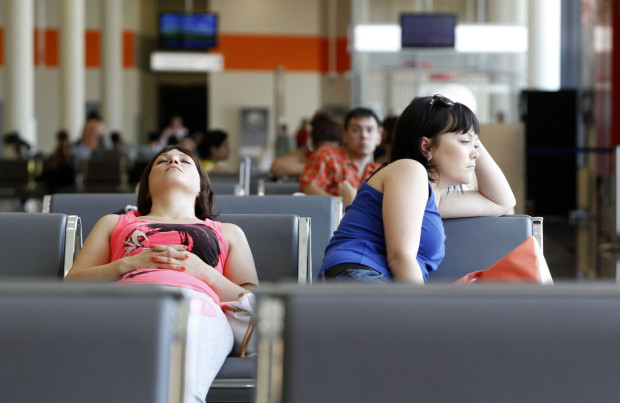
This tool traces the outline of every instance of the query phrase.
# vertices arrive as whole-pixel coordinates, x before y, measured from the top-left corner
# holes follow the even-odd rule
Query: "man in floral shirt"
[[[343,139],[345,144],[341,147],[327,146],[321,147],[310,155],[300,179],[300,190],[304,193],[310,195],[326,195],[341,196],[345,207],[352,202],[360,185],[381,165],[373,161],[373,154],[376,147],[380,144],[382,129],[381,122],[375,113],[370,109],[358,107],[348,112],[345,118],[344,125],[345,131]]]

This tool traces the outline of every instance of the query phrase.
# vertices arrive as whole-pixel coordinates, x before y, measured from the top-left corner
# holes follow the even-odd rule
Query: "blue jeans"
[[[331,268],[322,274],[327,280],[342,282],[371,283],[388,283],[391,281],[381,273],[371,268],[362,265],[354,264],[345,264],[343,265],[338,265]],[[333,275],[329,275],[331,271]]]

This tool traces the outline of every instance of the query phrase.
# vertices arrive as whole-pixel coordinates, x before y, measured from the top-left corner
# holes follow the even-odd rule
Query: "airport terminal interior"
[[[358,106],[370,108],[381,118],[399,115],[414,98],[439,94],[468,106],[480,120],[480,137],[505,174],[517,199],[515,214],[542,218],[544,255],[555,283],[616,283],[618,278],[619,184],[620,107],[620,47],[612,46],[620,37],[620,10],[616,1],[591,0],[0,0],[0,152],[0,212],[43,213],[50,195],[68,193],[134,193],[152,142],[158,148],[165,133],[171,132],[188,147],[199,151],[205,135],[216,129],[226,132],[229,152],[214,163],[214,190],[239,198],[268,195],[271,184],[282,184],[281,194],[297,193],[298,176],[275,175],[269,171],[274,159],[307,145],[296,142],[317,110],[326,112],[341,124],[347,111]],[[74,176],[67,179],[49,170],[89,141],[95,141],[94,152],[70,167]],[[89,131],[97,132],[95,140],[87,138]]]
[[[148,143],[148,135],[163,132],[172,116],[180,115],[191,134],[219,127],[230,133],[230,158],[219,163],[229,172],[238,171],[240,162],[250,157],[253,174],[268,177],[271,160],[296,147],[293,139],[304,121],[322,108],[340,120],[351,106],[369,106],[382,117],[399,114],[413,97],[441,93],[472,108],[483,126],[482,135],[509,179],[518,200],[515,212],[544,218],[547,259],[556,277],[571,279],[615,279],[615,140],[612,109],[612,5],[603,1],[557,0],[543,6],[526,0],[309,1],[302,5],[283,1],[190,1],[143,0],[117,1],[88,0],[73,2],[58,0],[1,1],[0,25],[4,45],[0,49],[0,124],[4,133],[3,152],[8,159],[21,141],[28,143],[27,157],[51,157],[59,130],[67,130],[70,143],[78,142],[87,115],[99,111],[105,125],[103,148],[112,148],[111,134],[117,132],[132,156]],[[187,44],[162,40],[163,19],[181,13],[212,17],[213,37]],[[40,209],[40,193],[47,193],[37,181],[38,195],[26,200],[3,199],[4,210]],[[402,43],[401,28],[416,29],[418,43]],[[446,28],[456,32],[443,43],[429,43]],[[11,178],[4,181],[10,196]],[[66,37],[81,29],[82,36]]]

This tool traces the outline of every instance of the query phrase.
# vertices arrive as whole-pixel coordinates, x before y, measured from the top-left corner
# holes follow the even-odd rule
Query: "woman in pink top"
[[[190,151],[178,146],[169,146],[160,151],[145,169],[140,183],[138,195],[138,211],[121,215],[111,214],[100,219],[88,236],[66,279],[107,280],[125,283],[158,284],[183,288],[202,302],[200,340],[195,378],[197,382],[194,394],[196,401],[204,402],[209,386],[232,348],[233,338],[229,324],[220,307],[220,302],[237,300],[242,293],[259,283],[251,252],[243,231],[235,225],[213,221],[214,198],[207,175],[196,156]]]

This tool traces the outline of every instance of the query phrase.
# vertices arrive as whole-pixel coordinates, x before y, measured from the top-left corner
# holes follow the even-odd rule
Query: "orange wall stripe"
[[[56,29],[47,29],[46,32],[46,45],[45,62],[46,66],[51,67],[55,67],[59,66],[60,60],[60,55],[59,42],[60,44],[59,31]]]
[[[59,32],[55,29],[45,29],[44,34],[44,44],[43,55],[40,55],[38,49],[40,36],[39,30],[35,29],[34,38],[34,45],[33,49],[34,55],[33,61],[36,66],[43,64],[48,67],[57,67],[59,64]],[[43,56],[43,60],[38,59]]]
[[[350,70],[351,66],[351,60],[350,55],[348,52],[348,42],[346,38],[337,38],[336,43],[336,69],[338,73],[342,73]],[[322,50],[321,55],[322,59],[321,72],[323,73],[327,73],[329,69],[329,43],[328,39],[322,39],[322,44],[321,42]]]
[[[135,36],[134,32],[130,31],[124,31],[122,35],[122,42],[123,40],[122,49],[123,53],[122,60],[122,64],[123,68],[128,69],[135,67]]]
[[[88,68],[96,68],[101,66],[101,35],[100,31],[92,30],[86,30],[85,35],[85,66]]]
[[[327,72],[328,66],[328,42],[325,38],[310,36],[286,36],[221,34],[218,39],[220,45],[212,52],[221,53],[224,57],[224,70],[272,70],[279,66],[284,66],[287,70],[296,71],[312,71]],[[339,38],[337,42],[337,68],[340,73],[350,68],[350,57],[347,51],[347,40]]]
[[[312,36],[251,35],[222,34],[219,38],[219,46],[211,51],[222,53],[224,57],[225,70],[273,70],[279,66],[283,66],[288,70],[293,71],[328,72],[328,40],[322,37]],[[101,68],[101,30],[86,30],[85,35],[85,67],[90,68]],[[60,32],[56,27],[45,30],[45,57],[44,62],[47,67],[58,67],[60,62]],[[122,35],[122,64],[125,69],[136,68],[136,36],[134,31],[124,31]],[[336,43],[337,49],[336,69],[340,74],[351,69],[350,56],[348,52],[348,43],[346,38],[338,38]],[[3,31],[0,27],[0,65],[4,65]],[[39,64],[37,51],[38,37],[35,30],[34,41],[34,50],[35,63]]]

